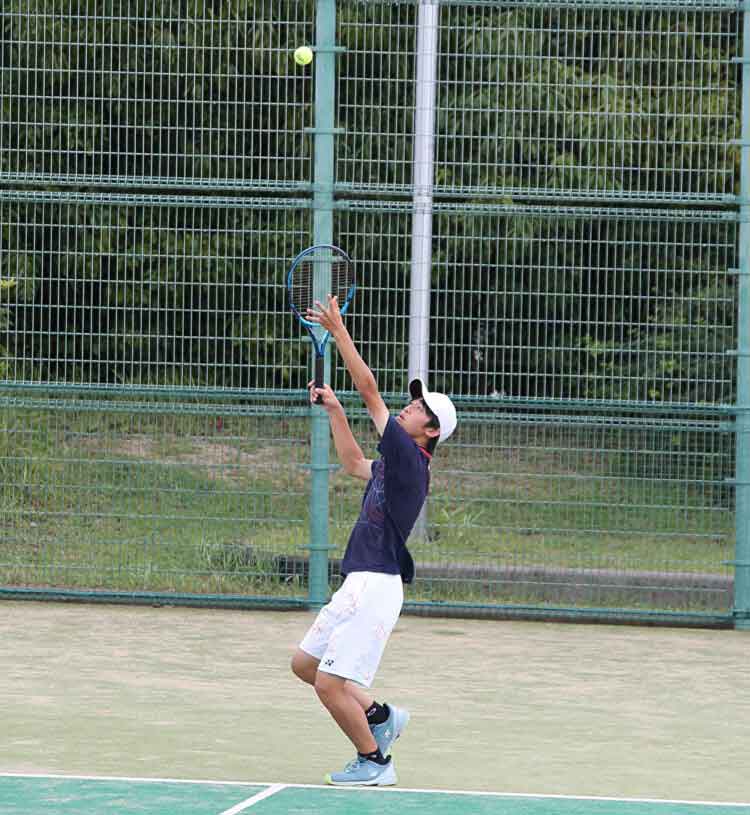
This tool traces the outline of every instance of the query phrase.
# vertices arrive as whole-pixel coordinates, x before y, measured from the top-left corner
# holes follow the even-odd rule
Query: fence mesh
[[[736,276],[732,271],[739,227],[733,214],[679,210],[641,210],[436,204],[433,228],[430,371],[435,386],[467,398],[584,400],[662,404],[724,405],[734,399],[734,358],[726,353],[735,347]],[[386,208],[352,202],[342,216],[338,236],[358,256],[363,295],[357,303],[354,324],[368,360],[384,360],[377,366],[385,389],[403,392],[408,353],[409,251],[412,207],[391,205]]]
[[[221,390],[299,388],[308,349],[288,314],[283,279],[291,255],[309,239],[310,219],[307,201],[257,200],[62,192],[8,194],[0,204],[0,219],[5,237],[4,274],[19,282],[5,294],[14,319],[5,325],[6,380],[10,382],[119,387],[151,386]]]
[[[202,399],[182,402],[151,397],[77,399],[49,393],[3,400],[0,458],[3,478],[3,544],[1,556],[3,583],[102,590],[300,596],[304,575],[295,575],[285,563],[299,554],[308,517],[305,462],[310,458],[305,419],[300,410],[282,411],[272,403],[245,406]]]
[[[86,183],[173,186],[289,188],[310,181],[310,150],[305,128],[310,126],[312,73],[300,70],[289,57],[296,44],[313,40],[313,1],[279,0],[213,4],[193,0],[183,4],[161,1],[91,3],[21,0],[5,5],[2,15],[6,42],[3,77],[3,122],[1,128],[2,179],[67,184]]]
[[[737,54],[739,14],[729,4],[709,10],[685,4],[653,9],[601,4],[600,8],[534,3],[484,4],[444,4],[440,25],[436,110],[435,194],[474,196],[484,194],[542,197],[707,201],[731,200],[735,193],[737,148],[730,142],[739,136],[736,66],[730,60]],[[417,14],[413,4],[359,3],[342,10],[341,39],[346,48],[339,81],[340,121],[347,131],[338,157],[338,182],[354,190],[408,190],[411,186]]]
[[[419,577],[407,596],[413,607],[554,613],[729,615],[732,603],[734,503],[739,168],[741,12],[730,2],[579,3],[451,2],[439,2],[429,348],[430,387],[450,393],[459,408],[459,431],[437,454],[425,523],[412,540]],[[288,311],[283,283],[290,259],[313,239],[318,201],[314,160],[317,66],[296,66],[293,49],[316,41],[316,3],[296,2],[81,4],[56,0],[15,0],[0,12],[3,29],[0,140],[0,464],[2,468],[0,582],[5,591],[64,589],[305,602],[309,570],[311,415],[304,388],[310,372],[310,344]],[[348,325],[392,409],[406,400],[413,227],[413,180],[418,2],[337,2],[333,237],[356,261],[359,286]],[[339,562],[361,498],[361,486],[334,467],[330,475],[330,586],[337,586]],[[369,455],[377,439],[334,352],[330,376]]]

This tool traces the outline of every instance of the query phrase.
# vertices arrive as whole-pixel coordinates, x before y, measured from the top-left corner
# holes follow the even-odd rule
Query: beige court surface
[[[420,618],[404,616],[393,633],[375,689],[376,698],[408,707],[413,719],[393,753],[402,787],[740,802],[750,802],[750,632]],[[0,601],[0,696],[4,701],[0,738],[0,771],[319,784],[327,771],[338,769],[354,754],[314,695],[287,670],[291,653],[313,618],[311,613],[113,606]]]

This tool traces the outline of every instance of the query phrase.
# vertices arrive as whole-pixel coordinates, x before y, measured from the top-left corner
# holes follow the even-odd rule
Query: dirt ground
[[[401,784],[405,787],[750,802],[750,778],[745,761],[750,744],[750,632],[435,619],[401,618],[382,663],[374,696],[409,708],[413,720],[393,752]],[[287,669],[291,653],[313,618],[311,613],[113,606],[1,601],[0,606],[0,697],[4,700],[0,744],[0,771],[301,783],[320,783],[325,772],[343,767],[354,751],[307,688]]]

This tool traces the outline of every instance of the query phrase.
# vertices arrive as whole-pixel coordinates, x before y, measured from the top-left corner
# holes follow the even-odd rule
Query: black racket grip
[[[315,364],[315,369],[314,386],[317,388],[322,388],[324,384],[324,357],[316,355]],[[315,404],[322,404],[323,400],[319,394],[315,400]]]

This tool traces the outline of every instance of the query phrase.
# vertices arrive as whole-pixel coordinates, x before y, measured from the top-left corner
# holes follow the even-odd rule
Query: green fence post
[[[750,15],[745,11],[743,20],[742,115],[740,193],[741,198],[740,215],[738,273],[736,400],[736,445],[735,512],[736,540],[735,548],[733,613],[736,629],[750,630],[750,253],[750,205],[747,200],[750,195],[750,63]]]
[[[336,5],[334,0],[318,0],[316,12],[315,75],[314,160],[313,239],[314,244],[329,244],[333,242],[333,219],[335,63]],[[313,408],[311,427],[311,466],[309,587],[308,600],[310,608],[318,608],[326,602],[328,593],[328,552],[330,548],[328,535],[329,435],[327,414],[320,408]],[[320,296],[330,290],[330,270],[320,269],[320,264],[316,264],[315,292]],[[330,360],[327,348],[325,364],[325,380],[330,381]]]

